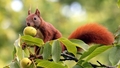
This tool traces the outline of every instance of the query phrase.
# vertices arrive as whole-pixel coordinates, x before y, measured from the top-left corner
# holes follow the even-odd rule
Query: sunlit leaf
[[[21,60],[22,59],[24,54],[21,46],[20,45],[20,41],[21,35],[19,35],[19,37],[14,43],[15,47],[14,48],[13,54],[15,52],[17,53],[13,55],[16,57],[18,57],[18,60]]]
[[[16,46],[20,46],[20,41],[21,35],[19,33],[19,37],[16,41],[15,39],[14,45]]]
[[[58,62],[60,59],[62,48],[59,41],[58,40],[54,40],[56,41],[53,41],[52,48],[52,57],[53,61]]]
[[[93,45],[95,46],[91,46],[88,51],[85,51],[80,58],[80,60],[86,57],[92,53],[96,48],[100,46],[101,45]]]
[[[86,51],[88,50],[89,46],[89,45],[80,40],[75,39],[71,39],[70,41],[78,45],[76,46],[79,47]]]
[[[30,54],[28,49],[27,46],[24,50],[24,55],[27,57],[29,57]]]
[[[23,36],[21,36],[21,41],[22,41],[29,45],[30,46],[34,46],[35,45],[40,47],[43,43],[44,44],[43,40],[38,38],[37,38],[27,35]]]
[[[48,41],[47,43],[44,43],[46,44],[42,47],[44,47],[43,50],[43,59],[48,59],[50,57],[51,53],[51,48],[52,48],[50,44],[49,43]]]
[[[16,54],[19,60],[20,60],[24,57],[24,53],[23,52],[22,47],[16,47],[16,52],[17,50]]]
[[[19,63],[16,61],[10,63],[10,68],[20,68]]]
[[[86,62],[87,61],[98,55],[102,53],[108,49],[112,47],[113,46],[103,46],[105,45],[102,46],[97,48],[86,58]]]
[[[116,65],[120,60],[120,47],[112,47],[110,50],[109,57],[109,61],[110,61],[112,65]]]
[[[38,67],[49,68],[68,68],[66,66],[60,63],[51,62],[46,60],[37,60],[39,61],[37,65]]]
[[[69,40],[65,38],[59,38],[60,42],[62,42],[66,47],[69,53],[70,52],[74,54],[75,56],[77,52],[77,47],[76,49],[77,44],[73,43]]]

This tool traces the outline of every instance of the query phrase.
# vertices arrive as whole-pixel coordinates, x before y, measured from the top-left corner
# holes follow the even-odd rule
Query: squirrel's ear
[[[28,13],[29,16],[31,14],[31,10],[29,8]]]
[[[31,13],[31,6],[30,6],[28,11],[28,15],[32,14]]]
[[[40,17],[40,11],[37,9],[36,8],[35,14],[39,17]]]

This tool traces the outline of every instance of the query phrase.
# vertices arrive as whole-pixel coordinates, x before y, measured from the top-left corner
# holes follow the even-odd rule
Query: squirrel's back
[[[94,23],[90,24],[88,24],[77,28],[69,37],[69,39],[79,39],[83,41],[88,44],[92,43],[101,44],[109,45],[113,43],[114,41],[114,37],[112,33],[110,32],[104,27],[98,24]]]

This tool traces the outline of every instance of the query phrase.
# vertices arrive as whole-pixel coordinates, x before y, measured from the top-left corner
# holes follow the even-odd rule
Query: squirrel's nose
[[[27,23],[28,26],[30,26],[30,23]]]

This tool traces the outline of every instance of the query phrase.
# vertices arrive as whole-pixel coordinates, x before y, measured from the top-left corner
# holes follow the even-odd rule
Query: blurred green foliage
[[[25,20],[27,16],[27,12],[30,6],[33,13],[37,7],[39,9],[44,20],[51,23],[62,33],[64,37],[68,37],[71,32],[77,28],[77,27],[90,22],[97,22],[103,25],[108,28],[111,32],[115,33],[115,31],[120,23],[119,18],[120,20],[120,8],[118,8],[117,4],[117,0],[0,0],[0,54],[1,52],[0,59],[0,68],[6,65],[10,62],[12,58],[13,44],[14,42],[17,38],[19,34],[22,34],[22,32],[25,26]],[[20,1],[22,4],[22,9],[19,11],[15,11],[11,6],[14,1]],[[19,4],[16,4],[17,9],[19,6]]]

